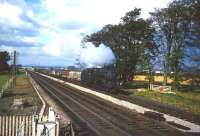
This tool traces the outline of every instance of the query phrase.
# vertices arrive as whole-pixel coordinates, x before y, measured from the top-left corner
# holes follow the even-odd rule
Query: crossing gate
[[[54,122],[47,122],[45,123],[38,123],[37,125],[36,132],[36,136],[58,136],[57,132],[57,128],[58,128],[56,123]]]
[[[43,116],[42,120],[38,120],[38,116],[36,116],[34,117],[33,126],[33,130],[36,130],[34,131],[33,132],[33,136],[59,136],[59,123],[58,119],[55,118],[55,120],[51,120],[48,118],[47,120],[47,116]]]

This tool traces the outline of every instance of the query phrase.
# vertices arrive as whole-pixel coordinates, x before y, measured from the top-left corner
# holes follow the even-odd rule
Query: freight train
[[[51,77],[52,76],[60,78],[67,80],[73,81],[72,80],[80,81],[81,73],[80,71],[76,71],[64,70],[53,70],[48,73]]]
[[[51,76],[58,78],[69,80],[76,80],[80,81],[80,77],[81,73],[80,71],[73,71],[69,70],[57,69],[52,70],[50,69],[37,69],[34,71],[41,73]]]
[[[112,91],[118,88],[119,87],[119,83],[117,79],[117,75],[114,68],[112,67],[106,67],[104,68],[89,68],[85,69],[81,72],[77,71],[63,70],[48,70],[50,69],[37,70],[37,71],[54,77],[69,81],[78,81],[82,84],[96,86],[100,87],[102,89]]]

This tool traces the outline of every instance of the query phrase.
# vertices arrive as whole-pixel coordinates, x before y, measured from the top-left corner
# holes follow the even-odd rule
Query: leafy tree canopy
[[[125,83],[131,81],[132,81],[134,75],[136,70],[136,66],[138,65],[140,61],[144,61],[146,57],[147,58],[150,58],[154,56],[156,47],[153,38],[154,28],[152,27],[150,22],[139,17],[142,9],[137,9],[136,7],[133,11],[127,12],[125,16],[124,16],[119,24],[115,25],[107,25],[105,26],[99,31],[90,35],[87,35],[84,39],[85,42],[92,42],[95,46],[99,46],[102,43],[110,47],[114,53],[116,57],[116,68],[119,75],[119,79]]]
[[[10,59],[9,53],[5,51],[1,51],[3,52],[0,52],[0,71],[8,70],[9,69],[9,65],[7,63]]]

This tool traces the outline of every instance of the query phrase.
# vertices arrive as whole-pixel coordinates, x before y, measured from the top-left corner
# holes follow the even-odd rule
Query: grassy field
[[[27,114],[32,114],[38,112],[40,109],[42,104],[34,89],[30,83],[28,79],[25,75],[21,73],[17,75],[16,85],[14,89],[7,90],[4,94],[4,95],[0,100],[0,114]],[[17,109],[13,108],[13,103],[14,99],[22,99],[24,104],[23,103],[23,108],[19,108]]]
[[[0,73],[0,89],[6,82],[7,81],[10,79],[11,75],[11,73],[9,72],[4,72]]]
[[[158,92],[152,91],[139,92],[135,91],[132,95],[140,96],[145,97],[149,99],[163,103],[174,105],[186,111],[188,111],[198,115],[200,115],[200,88],[194,91],[188,91],[190,90],[184,91],[175,91],[176,93],[176,95],[168,94],[162,94]]]

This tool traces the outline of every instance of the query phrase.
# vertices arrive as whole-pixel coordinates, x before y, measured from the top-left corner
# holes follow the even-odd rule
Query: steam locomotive
[[[81,72],[81,82],[85,84],[100,86],[101,88],[112,91],[113,90],[117,89],[119,85],[119,83],[117,79],[117,75],[115,69],[112,67],[106,67],[104,68],[90,68],[86,69]]]

